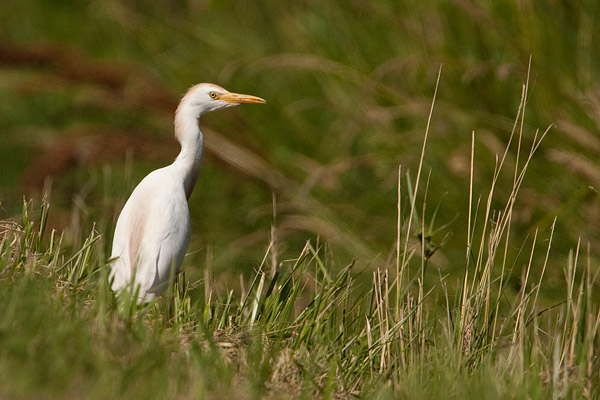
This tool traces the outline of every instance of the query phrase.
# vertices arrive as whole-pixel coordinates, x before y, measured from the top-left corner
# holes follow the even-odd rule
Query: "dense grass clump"
[[[278,237],[274,250],[283,257],[294,257],[307,239],[320,236],[341,265],[352,261],[384,268],[395,233],[397,166],[415,175],[439,65],[444,65],[424,166],[431,212],[440,204],[430,236],[434,247],[441,245],[429,262],[454,276],[461,275],[471,179],[475,204],[494,177],[495,161],[510,138],[522,84],[531,69],[528,111],[523,120],[524,144],[529,145],[538,127],[555,126],[534,157],[510,233],[521,244],[537,229],[548,231],[557,215],[557,236],[549,261],[560,263],[580,239],[590,243],[592,255],[600,253],[599,171],[600,133],[598,90],[600,63],[599,30],[595,28],[600,2],[523,1],[498,4],[490,1],[314,1],[261,5],[229,0],[159,0],[147,5],[128,0],[100,0],[47,3],[36,0],[6,0],[0,18],[0,130],[0,191],[2,216],[18,216],[22,197],[40,198],[46,179],[53,180],[51,226],[68,230],[74,242],[80,239],[78,212],[87,228],[95,222],[104,234],[133,187],[146,173],[170,163],[179,151],[173,136],[173,112],[182,93],[193,84],[204,81],[215,82],[231,90],[259,95],[269,102],[263,107],[247,107],[209,115],[201,122],[206,138],[206,158],[197,188],[191,199],[194,257],[186,258],[187,266],[201,263],[210,255],[216,278],[237,282],[240,272],[249,280],[251,270],[261,261],[273,221],[272,198],[276,194]],[[509,172],[496,178],[507,189],[514,178]],[[498,193],[491,206],[499,210],[507,193]],[[425,285],[435,285],[435,274],[425,274]],[[549,285],[562,277],[551,268]],[[470,175],[472,138],[476,149],[472,160],[474,175]],[[516,152],[504,159],[511,168]],[[520,248],[507,248],[513,258]]]

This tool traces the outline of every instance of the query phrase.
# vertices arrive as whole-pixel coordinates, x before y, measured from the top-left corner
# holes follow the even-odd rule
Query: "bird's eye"
[[[216,99],[218,96],[216,92],[212,91],[209,94],[209,95],[212,99]]]

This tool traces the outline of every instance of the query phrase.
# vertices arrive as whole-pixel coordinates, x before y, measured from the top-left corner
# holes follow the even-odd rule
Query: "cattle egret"
[[[111,288],[118,293],[129,287],[137,293],[139,303],[150,301],[168,287],[171,274],[178,272],[189,243],[190,235],[190,219],[188,200],[193,190],[198,176],[203,154],[203,135],[199,127],[199,118],[205,113],[246,103],[266,103],[263,99],[249,95],[232,93],[214,84],[203,83],[194,86],[184,95],[175,113],[174,126],[175,135],[181,146],[181,151],[173,163],[152,172],[143,179],[133,191],[120,214],[116,225],[111,256],[114,260],[110,272]]]

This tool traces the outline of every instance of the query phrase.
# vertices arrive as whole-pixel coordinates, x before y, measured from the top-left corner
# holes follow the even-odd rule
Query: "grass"
[[[155,1],[147,4],[118,0],[64,1],[8,0],[0,17],[0,346],[0,398],[120,397],[259,397],[494,398],[597,397],[598,260],[600,116],[598,97],[600,62],[596,24],[599,2],[398,1],[300,2],[259,6],[239,1]],[[207,156],[190,206],[194,233],[173,292],[144,307],[115,299],[106,287],[107,260],[116,216],[135,184],[150,171],[171,162],[179,150],[172,136],[172,114],[182,91],[198,81],[213,81],[230,89],[265,97],[269,104],[211,114],[202,122]],[[22,198],[35,200],[22,209]]]
[[[32,204],[25,202],[20,223],[5,219],[0,226],[0,396],[11,398],[66,397],[105,398],[368,398],[594,398],[598,396],[597,349],[599,342],[600,310],[593,294],[597,281],[588,249],[579,243],[562,263],[565,291],[549,308],[540,303],[556,222],[547,231],[535,230],[514,259],[509,253],[514,206],[526,172],[547,131],[536,135],[528,148],[524,145],[523,128],[528,86],[526,82],[514,127],[503,155],[496,160],[495,173],[487,197],[475,200],[469,187],[469,234],[465,239],[464,275],[456,286],[448,284],[451,277],[437,268],[426,268],[435,250],[422,234],[420,244],[410,239],[426,229],[428,179],[422,171],[429,127],[425,131],[422,156],[415,181],[398,171],[398,211],[396,262],[372,270],[371,281],[365,282],[354,263],[342,267],[334,265],[322,242],[309,240],[294,258],[278,260],[274,243],[277,233],[274,226],[270,243],[249,281],[242,276],[238,289],[216,283],[207,264],[204,279],[188,281],[182,272],[164,297],[143,306],[125,296],[115,300],[107,282],[108,266],[102,237],[95,228],[83,237],[80,245],[68,246],[63,234],[56,231],[46,232],[50,203],[41,202],[38,221],[31,220]],[[504,189],[498,179],[510,154],[515,158],[512,186]],[[509,192],[502,209],[491,208],[501,189]],[[517,268],[519,287],[516,294],[506,286]],[[425,284],[425,274],[436,274],[436,283],[431,286]],[[434,114],[435,96],[429,116]]]

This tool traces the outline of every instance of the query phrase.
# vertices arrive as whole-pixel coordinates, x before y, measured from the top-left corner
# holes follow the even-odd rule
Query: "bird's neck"
[[[175,135],[181,146],[181,151],[172,166],[178,170],[178,176],[181,176],[186,196],[189,199],[197,180],[199,173],[202,160],[204,143],[202,133],[199,127],[199,115],[195,114],[194,111],[184,105],[180,105],[175,115]]]

